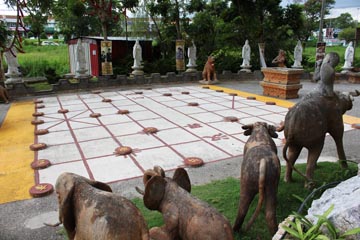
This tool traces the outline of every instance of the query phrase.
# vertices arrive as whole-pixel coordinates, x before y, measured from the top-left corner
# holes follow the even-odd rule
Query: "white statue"
[[[87,71],[86,66],[85,50],[82,44],[82,40],[79,38],[77,42],[76,50],[77,62],[77,72],[81,74],[83,74]]]
[[[243,62],[241,66],[242,67],[251,67],[250,64],[251,49],[249,44],[248,41],[249,40],[246,40],[244,45],[242,49],[242,54]]]
[[[137,39],[133,47],[133,54],[134,62],[133,67],[141,67],[141,61],[143,60],[142,57],[142,49],[140,43],[139,45],[139,40]]]
[[[12,48],[5,52],[4,54],[6,62],[8,66],[8,70],[5,76],[17,76],[21,75],[21,74],[18,69],[20,65],[19,64],[17,58],[17,52],[15,48],[16,47],[12,47]]]
[[[196,62],[197,56],[196,58],[197,51],[196,47],[194,43],[194,41],[192,41],[192,46],[188,48],[188,53],[189,61],[187,66],[189,67],[194,66],[196,66]]]
[[[345,62],[343,68],[352,68],[352,65],[354,57],[354,53],[353,42],[351,41],[346,49],[344,57],[345,58]]]
[[[292,67],[295,68],[302,68],[302,67],[301,63],[302,59],[303,48],[300,40],[298,40],[296,47],[295,45],[294,54],[294,63]]]

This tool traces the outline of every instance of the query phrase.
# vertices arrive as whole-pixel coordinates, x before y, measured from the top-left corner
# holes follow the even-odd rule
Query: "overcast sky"
[[[336,2],[334,8],[360,8],[360,0],[336,0]],[[293,0],[282,0],[282,6],[285,6],[294,2]],[[0,0],[0,10],[3,10],[6,9],[6,5],[4,4],[4,0]],[[303,0],[303,2],[305,1],[307,0]],[[2,12],[4,11],[0,11]]]

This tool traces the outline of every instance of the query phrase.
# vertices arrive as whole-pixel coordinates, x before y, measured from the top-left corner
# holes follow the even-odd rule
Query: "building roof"
[[[127,41],[125,40],[132,41],[136,41],[138,38],[140,42],[141,41],[152,41],[152,39],[144,39],[133,37],[129,37],[127,38],[125,37],[110,36],[109,35],[108,40],[113,41],[117,41],[115,40],[122,41]],[[104,40],[104,37],[100,36],[81,36],[80,38],[85,38],[89,39],[100,40]],[[78,37],[76,38],[71,39],[69,40],[77,39],[80,37]]]

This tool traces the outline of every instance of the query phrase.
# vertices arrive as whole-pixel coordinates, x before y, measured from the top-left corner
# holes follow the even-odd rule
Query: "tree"
[[[33,34],[38,40],[38,44],[40,47],[41,43],[41,33],[45,32],[44,31],[44,26],[47,22],[48,17],[45,15],[44,15],[39,11],[31,11],[28,17],[27,15],[24,19],[25,24],[28,26],[30,26],[30,30]]]
[[[98,29],[100,27],[104,40],[108,40],[108,36],[112,31],[112,27],[117,27],[116,23],[120,18],[120,14],[124,14],[125,9],[132,10],[138,5],[138,0],[63,0],[57,0],[54,5],[53,10],[55,17],[59,22],[61,27],[61,31],[68,35],[73,34],[77,36],[86,35],[89,33],[95,33],[99,32]],[[97,23],[93,21],[96,19]]]
[[[305,19],[305,29],[306,29],[305,33],[307,33],[304,39],[308,39],[311,35],[312,32],[318,30],[319,28],[319,23],[321,15],[321,11],[322,1],[316,0],[307,0],[304,5]],[[325,9],[324,15],[328,14],[330,10],[335,3],[335,0],[326,0]]]
[[[355,39],[355,35],[356,29],[351,27],[347,28],[346,28],[341,31],[338,36],[339,39],[344,40],[347,42],[353,41]]]
[[[67,40],[74,36],[78,37],[82,36],[91,35],[100,35],[101,31],[101,27],[97,19],[87,13],[87,8],[81,0],[57,0],[52,7],[52,11],[60,29],[60,33],[64,35],[66,40]]]
[[[356,27],[356,23],[352,17],[351,14],[347,13],[342,13],[340,16],[334,19],[333,20],[331,24],[333,28],[343,29],[351,27]]]

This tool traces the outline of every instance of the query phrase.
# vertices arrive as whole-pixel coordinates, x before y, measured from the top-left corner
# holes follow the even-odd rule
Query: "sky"
[[[340,15],[342,13],[349,12],[352,16],[354,20],[356,20],[360,21],[360,0],[336,0],[334,7],[331,12],[330,16],[327,16],[327,18],[331,17],[336,17]],[[6,5],[4,4],[4,0],[0,0],[0,14],[4,14],[4,10],[7,9]],[[294,2],[293,0],[282,0],[282,4],[281,5],[285,7],[285,6]],[[306,0],[301,0],[304,1]]]

